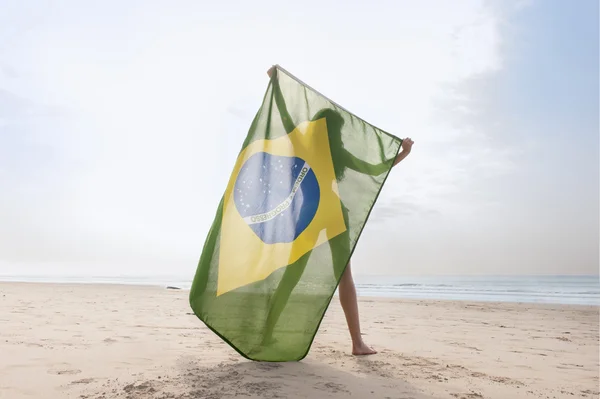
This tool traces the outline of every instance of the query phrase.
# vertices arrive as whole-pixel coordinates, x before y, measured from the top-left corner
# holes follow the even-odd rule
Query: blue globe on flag
[[[239,213],[246,223],[263,242],[269,244],[293,242],[308,226],[315,216],[319,205],[320,191],[316,176],[309,164],[300,158],[274,155],[264,152],[260,152],[251,156],[243,165],[236,180],[234,188],[234,202]]]

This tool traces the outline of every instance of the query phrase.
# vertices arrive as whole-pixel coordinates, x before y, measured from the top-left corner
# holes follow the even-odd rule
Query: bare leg
[[[356,290],[352,276],[350,265],[349,263],[340,281],[339,288],[339,296],[341,305],[345,315],[352,341],[352,353],[355,355],[368,355],[377,353],[377,352],[365,344],[361,336],[359,314]]]
[[[270,342],[273,338],[273,333],[281,315],[293,290],[299,282],[306,267],[309,257],[307,254],[291,266],[286,267],[281,279],[270,301],[270,308],[265,323],[265,329],[263,337],[263,342]]]

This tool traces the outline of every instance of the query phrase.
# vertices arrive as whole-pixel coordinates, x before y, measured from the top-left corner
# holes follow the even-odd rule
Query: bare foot
[[[368,346],[363,342],[361,344],[354,346],[353,344],[353,347],[352,354],[357,356],[370,355],[375,354],[378,352],[377,351]]]

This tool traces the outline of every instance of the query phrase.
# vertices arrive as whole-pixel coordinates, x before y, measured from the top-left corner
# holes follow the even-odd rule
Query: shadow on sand
[[[239,362],[223,362],[216,365],[203,366],[201,359],[181,358],[176,374],[125,386],[119,396],[128,399],[204,399],[249,398],[346,398],[350,397],[365,398],[400,399],[437,399],[418,392],[415,388],[402,379],[385,377],[386,373],[363,374],[363,370],[377,368],[377,362],[373,363],[366,358],[358,358],[354,365],[347,363],[345,367],[354,367],[355,374],[309,360],[286,363],[267,363],[243,361]]]
[[[345,367],[354,367],[355,374],[309,360],[287,363],[267,363],[243,361],[222,362],[216,365],[202,365],[202,360],[187,357],[181,359],[178,368],[178,375],[162,377],[158,379],[146,381],[138,385],[132,384],[124,389],[127,399],[142,399],[146,398],[167,399],[221,399],[238,397],[251,398],[344,398],[350,397],[365,398],[416,399],[436,399],[418,392],[405,381],[395,378],[385,378],[385,372],[378,374],[363,374],[361,370],[378,366],[376,361],[372,366],[367,358],[357,358],[354,364],[347,363]]]

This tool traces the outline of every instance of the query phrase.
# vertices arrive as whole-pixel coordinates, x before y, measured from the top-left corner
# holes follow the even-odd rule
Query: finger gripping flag
[[[252,124],[238,157],[204,245],[190,293],[190,304],[195,314],[212,330],[247,359],[266,361],[286,361],[301,360],[308,352],[318,328],[401,145],[401,140],[367,123],[326,98],[277,66],[274,70],[262,104]]]

